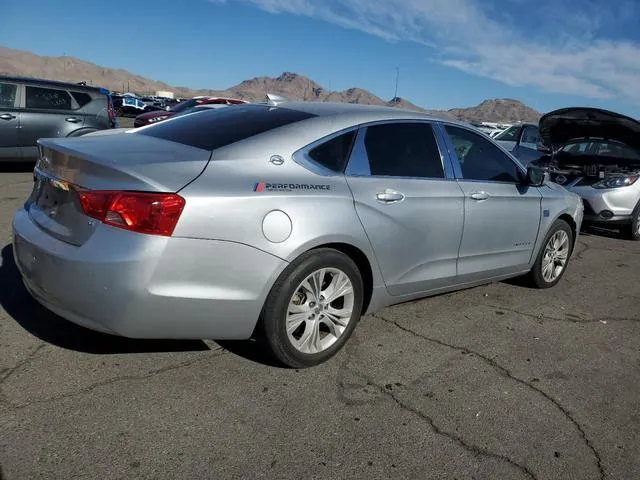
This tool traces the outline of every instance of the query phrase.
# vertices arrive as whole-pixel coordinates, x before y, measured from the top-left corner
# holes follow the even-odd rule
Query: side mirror
[[[526,179],[528,185],[538,187],[544,185],[549,179],[549,174],[546,170],[539,167],[534,166],[530,166],[527,168]]]

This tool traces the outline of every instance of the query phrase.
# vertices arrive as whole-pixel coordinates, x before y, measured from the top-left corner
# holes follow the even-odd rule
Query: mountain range
[[[488,99],[474,107],[445,110],[432,110],[420,107],[403,98],[398,97],[386,101],[366,90],[356,87],[341,91],[329,91],[309,78],[296,73],[286,72],[275,78],[263,76],[246,80],[232,87],[223,90],[207,89],[197,89],[181,86],[172,86],[164,82],[146,78],[123,69],[108,68],[90,62],[67,56],[54,57],[37,55],[30,52],[0,47],[0,75],[22,76],[73,82],[85,81],[90,84],[99,85],[114,91],[126,90],[144,94],[149,94],[162,90],[174,92],[177,97],[188,97],[199,95],[230,96],[250,101],[263,101],[267,93],[277,94],[293,100],[343,102],[364,104],[385,105],[419,111],[470,122],[495,122],[510,123],[519,121],[537,122],[542,114],[515,99]]]

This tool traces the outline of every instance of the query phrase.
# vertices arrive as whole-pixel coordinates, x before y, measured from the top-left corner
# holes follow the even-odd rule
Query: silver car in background
[[[269,102],[189,114],[139,129],[75,139],[42,139],[32,195],[13,217],[14,256],[27,288],[40,303],[67,319],[92,329],[133,338],[247,339],[255,334],[263,337],[279,361],[291,367],[307,367],[327,360],[344,345],[362,315],[390,305],[430,295],[525,275],[535,288],[555,286],[565,271],[583,219],[580,198],[546,179],[539,169],[526,169],[487,137],[462,124],[392,108],[330,103]]]
[[[584,222],[588,224],[622,228],[632,240],[640,241],[640,121],[613,112],[592,108],[574,107],[549,112],[540,119],[540,130],[545,144],[550,147],[553,153],[536,162],[549,168],[552,180],[582,197],[584,204]]]

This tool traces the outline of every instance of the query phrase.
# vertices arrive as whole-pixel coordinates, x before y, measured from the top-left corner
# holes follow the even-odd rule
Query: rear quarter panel
[[[200,177],[180,192],[186,199],[186,207],[174,232],[174,236],[228,241],[246,244],[290,262],[306,251],[318,246],[331,243],[345,243],[360,249],[368,258],[374,274],[374,285],[379,285],[380,277],[370,244],[355,211],[351,193],[343,175],[321,175],[310,172],[289,158],[282,167],[250,159],[220,160],[212,161]],[[288,217],[291,227],[290,235],[284,239],[268,239],[265,235],[265,219],[272,211],[281,211]],[[269,184],[317,185],[322,187],[317,190],[284,188],[277,191],[268,188]],[[283,236],[287,233],[284,225]]]

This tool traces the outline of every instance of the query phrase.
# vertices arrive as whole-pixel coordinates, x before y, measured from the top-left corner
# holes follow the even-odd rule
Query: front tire
[[[566,221],[559,219],[553,223],[546,236],[534,264],[532,269],[527,276],[527,279],[533,287],[541,289],[549,288],[555,286],[560,280],[564,274],[570,257],[572,253],[574,242],[574,235],[572,229]]]
[[[305,253],[286,268],[275,283],[265,303],[261,318],[264,337],[277,360],[288,367],[303,368],[317,365],[326,361],[336,354],[348,340],[361,316],[364,296],[364,287],[362,277],[356,264],[346,255],[334,249],[322,248]]]
[[[633,212],[631,224],[626,227],[626,231],[627,235],[631,240],[636,241],[640,241],[640,201],[635,208]]]

